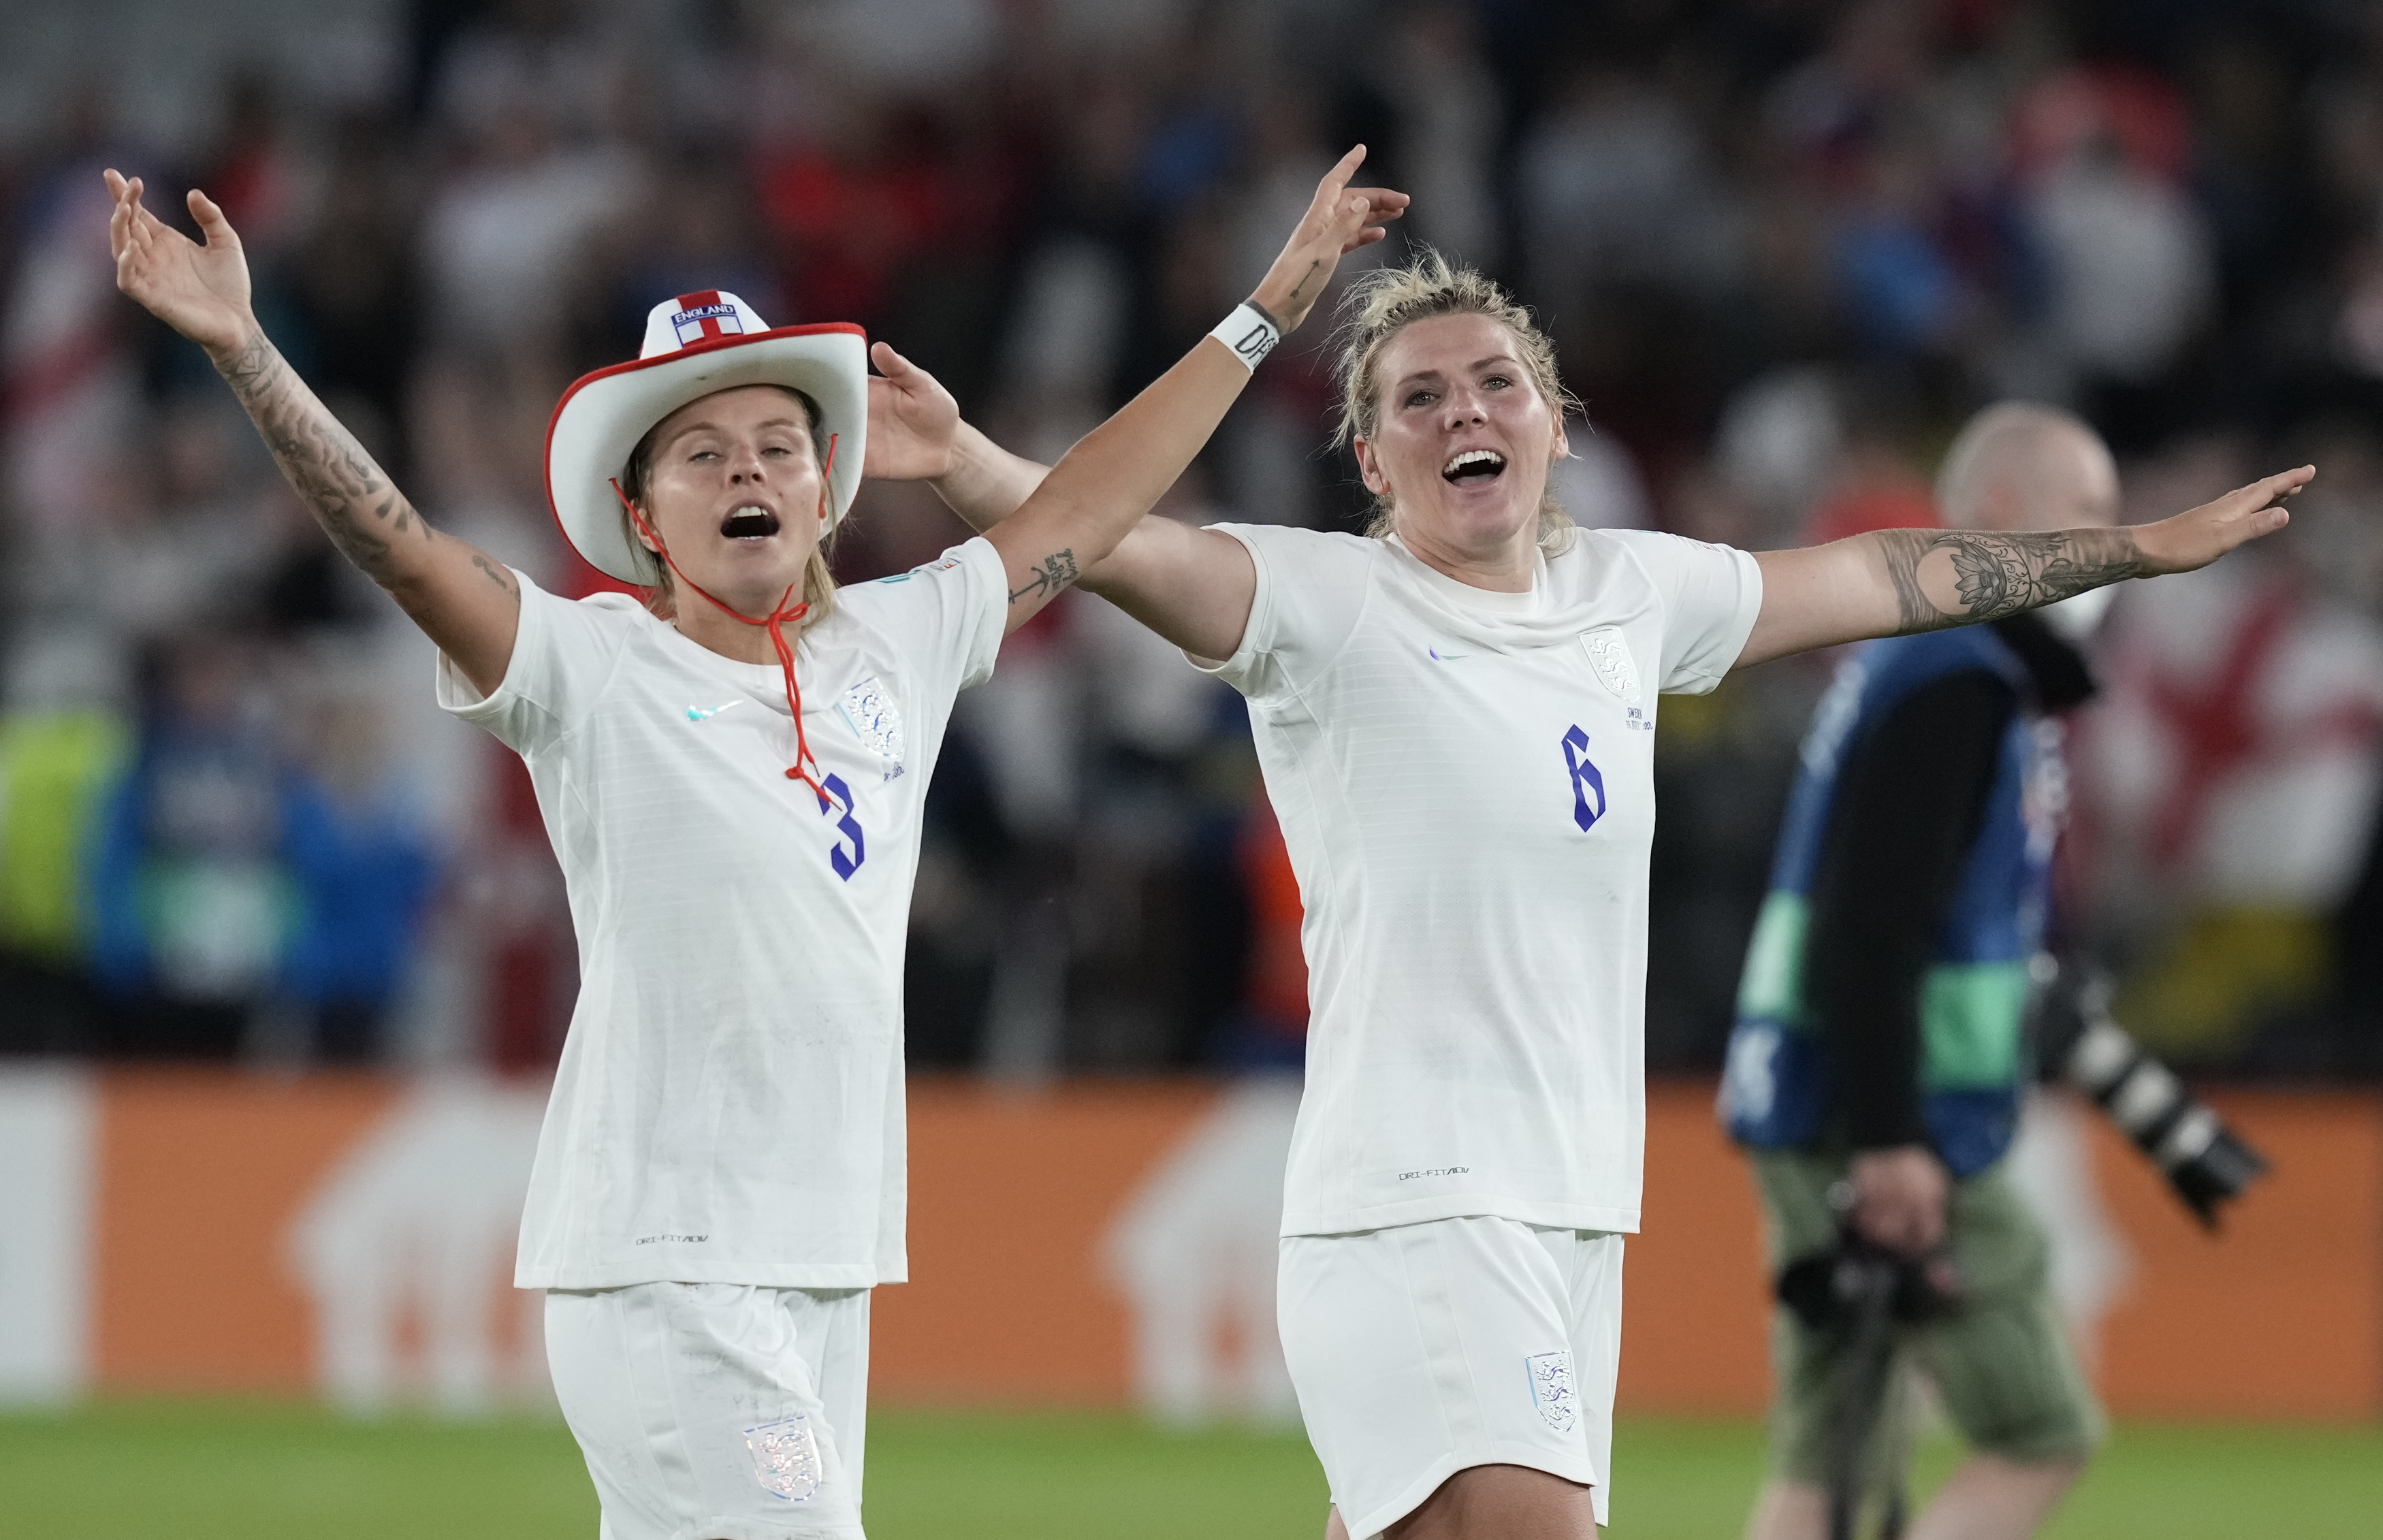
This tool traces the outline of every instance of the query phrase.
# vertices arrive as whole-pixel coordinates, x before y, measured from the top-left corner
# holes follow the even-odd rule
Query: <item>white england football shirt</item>
[[[1004,631],[1004,572],[997,553],[980,538],[910,573],[840,590],[833,612],[801,639],[798,664],[808,738],[826,785],[849,800],[849,813],[784,773],[796,750],[780,668],[735,662],[699,647],[623,595],[563,601],[522,579],[522,619],[505,681],[485,699],[442,658],[439,704],[522,753],[564,875],[580,952],[581,987],[540,1137],[517,1260],[517,1287],[595,1288],[663,1280],[832,1288],[871,1286],[906,1277],[902,968],[924,797],[957,690],[990,675]]]
[[[1286,1178],[1284,1235],[1343,1233],[1460,1215],[1497,1215],[1552,1226],[1633,1232],[1638,1227],[1644,1139],[1643,1005],[1657,692],[1709,692],[1741,652],[1761,602],[1759,570],[1747,553],[1644,531],[1579,531],[1566,553],[1540,561],[1529,594],[1494,594],[1448,579],[1397,544],[1280,527],[1217,525],[1247,546],[1256,565],[1256,598],[1240,650],[1217,671],[1247,696],[1260,760],[1301,886],[1312,1004],[1306,1083]]]

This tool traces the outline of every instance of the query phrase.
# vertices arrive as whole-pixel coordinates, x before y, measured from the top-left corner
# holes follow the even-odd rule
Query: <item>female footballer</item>
[[[583,979],[536,1158],[515,1283],[544,1289],[553,1381],[598,1489],[607,1540],[748,1540],[763,1536],[859,1536],[870,1288],[906,1277],[901,973],[923,798],[957,691],[989,675],[1000,640],[1103,558],[1198,451],[1268,348],[1306,314],[1342,253],[1380,238],[1405,195],[1349,186],[1362,146],[1336,166],[1250,303],[1063,459],[1002,528],[909,573],[837,592],[820,552],[863,474],[872,388],[893,419],[909,407],[898,387],[869,378],[859,328],[839,325],[769,328],[733,294],[703,291],[655,306],[639,359],[589,374],[565,391],[549,426],[547,488],[562,532],[593,565],[653,595],[564,600],[425,521],[282,359],[257,326],[241,243],[216,203],[188,194],[204,243],[192,243],[141,206],[142,182],[109,172],[118,287],[207,351],[328,536],[438,645],[438,700],[523,754],[567,881]]]
[[[1329,1536],[1583,1537],[1606,1520],[1624,1234],[1638,1228],[1644,1131],[1643,1012],[1653,742],[1660,694],[1709,692],[1730,669],[1835,643],[1989,620],[2130,577],[2189,571],[2286,522],[2276,502],[2311,479],[2303,466],[2155,524],[2036,535],[1905,529],[1760,555],[1648,532],[1576,530],[1546,492],[1550,464],[1567,452],[1554,351],[1525,310],[1480,276],[1433,258],[1355,281],[1338,361],[1341,427],[1377,506],[1372,539],[1274,526],[1143,522],[1083,580],[1241,690],[1302,889],[1312,1002],[1306,1084],[1287,1174],[1278,1269],[1278,1325],[1304,1420],[1330,1483]],[[1041,473],[959,423],[947,403],[908,425],[933,439],[914,460],[977,528],[1024,502]],[[917,371],[895,360],[895,378],[920,391]]]

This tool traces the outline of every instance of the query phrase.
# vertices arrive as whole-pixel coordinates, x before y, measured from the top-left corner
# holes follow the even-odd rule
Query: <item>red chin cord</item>
[[[794,648],[783,633],[784,622],[801,620],[808,612],[808,603],[788,604],[801,582],[790,585],[770,614],[758,618],[743,614],[690,580],[676,565],[666,547],[614,478],[609,482],[637,531],[649,540],[677,582],[738,622],[764,628],[780,662],[796,736],[796,763],[785,770],[785,777],[806,782],[814,792],[824,807],[837,801],[824,786],[807,740]],[[832,434],[821,478],[824,489],[833,462],[837,436]]]

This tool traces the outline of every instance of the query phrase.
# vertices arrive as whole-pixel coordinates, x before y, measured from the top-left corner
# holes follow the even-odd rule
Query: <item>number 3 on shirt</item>
[[[819,795],[822,816],[835,810],[837,802],[843,806],[836,827],[849,843],[848,850],[841,844],[831,850],[831,863],[840,879],[848,881],[865,859],[865,844],[862,828],[855,816],[853,794],[840,775],[830,773],[823,780],[824,794],[832,794],[835,801],[831,802],[829,795]]]
[[[1570,775],[1574,802],[1573,817],[1579,829],[1586,832],[1607,809],[1606,793],[1600,770],[1586,757],[1590,739],[1581,727],[1574,723],[1562,739],[1562,746]]]

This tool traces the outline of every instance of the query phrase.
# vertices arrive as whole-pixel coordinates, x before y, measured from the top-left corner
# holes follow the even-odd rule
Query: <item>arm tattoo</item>
[[[1046,557],[1025,585],[1008,594],[1008,602],[1013,605],[1030,597],[1041,599],[1056,597],[1058,592],[1077,581],[1080,574],[1070,547]]]
[[[1993,620],[2141,574],[2144,567],[2131,533],[2120,528],[2019,534],[1907,529],[1881,531],[1877,536],[1897,601],[1900,632],[1909,633]],[[1943,610],[1925,594],[1918,573],[1922,561],[1937,549],[1948,552],[1959,609]]]
[[[401,537],[435,541],[436,534],[260,332],[253,332],[233,356],[215,361],[218,369],[257,426],[283,473],[335,545],[350,561],[386,588],[398,578],[391,543]]]
[[[1320,265],[1320,262],[1311,261],[1310,267],[1291,291],[1290,296],[1292,305],[1296,307],[1306,284],[1315,274],[1316,270]]]
[[[517,584],[509,573],[490,561],[488,557],[475,551],[472,557],[473,564],[486,575],[500,589],[517,599],[519,596]]]

